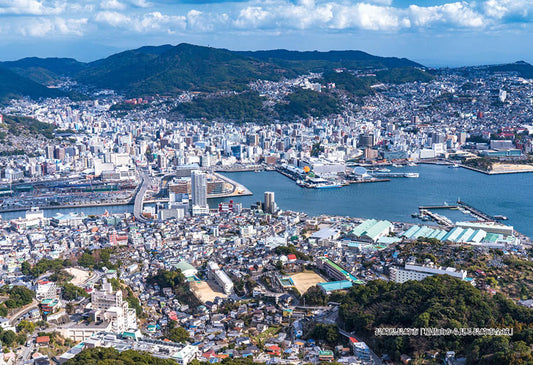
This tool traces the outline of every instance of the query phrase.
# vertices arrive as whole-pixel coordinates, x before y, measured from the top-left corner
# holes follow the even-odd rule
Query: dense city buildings
[[[491,71],[485,68],[435,69],[410,68],[405,79],[393,78],[398,69],[335,67],[327,72],[312,72],[273,79],[254,79],[230,91],[216,88],[132,97],[116,91],[87,86],[65,77],[56,86],[61,90],[87,93],[91,98],[14,98],[1,107],[0,184],[0,339],[4,352],[0,362],[30,364],[54,361],[71,364],[81,352],[116,350],[127,357],[130,349],[181,364],[226,362],[247,359],[266,364],[303,364],[335,361],[344,364],[410,363],[455,364],[498,356],[489,336],[415,340],[399,334],[395,342],[375,333],[434,328],[516,330],[515,336],[505,336],[507,356],[529,356],[532,313],[528,306],[533,297],[531,237],[516,222],[518,215],[527,217],[527,199],[507,217],[488,210],[481,200],[468,205],[469,196],[452,196],[453,202],[434,201],[406,213],[406,221],[382,216],[358,216],[362,198],[354,187],[371,185],[394,190],[393,180],[411,184],[424,176],[420,165],[438,168],[441,174],[454,174],[460,169],[484,178],[474,189],[480,190],[502,174],[513,174],[522,186],[529,186],[533,146],[533,82],[516,71]],[[351,209],[350,214],[326,214],[320,210],[329,205],[334,193]],[[232,172],[240,171],[264,180],[261,191],[244,185]],[[289,209],[289,202],[301,199],[321,212],[316,215]],[[272,173],[299,191],[298,197],[271,183]],[[380,214],[406,198],[401,191],[397,198],[375,206]],[[428,200],[436,198],[438,185],[427,187]],[[253,105],[242,113],[226,104],[244,106]],[[312,108],[305,116],[290,112]],[[503,195],[500,206],[511,205]]]

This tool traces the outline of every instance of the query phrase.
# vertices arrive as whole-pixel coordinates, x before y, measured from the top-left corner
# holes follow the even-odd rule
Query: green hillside
[[[344,298],[339,312],[345,328],[350,331],[354,331],[373,344],[374,348],[395,358],[404,353],[422,355],[428,350],[449,351],[457,351],[468,357],[468,364],[501,364],[526,363],[514,360],[533,361],[531,348],[523,345],[533,343],[533,310],[519,306],[500,293],[492,296],[477,289],[469,283],[449,276],[433,276],[420,281],[409,281],[400,285],[393,282],[373,281],[364,286],[353,287]],[[510,328],[514,331],[513,336],[461,336],[457,335],[435,336],[375,336],[375,330],[380,327],[393,328]]]
[[[14,61],[0,62],[0,66],[8,69],[22,76],[30,79],[38,83],[45,84],[56,81],[63,76],[74,76],[88,66],[86,64],[71,58],[46,58],[30,57]]]
[[[196,119],[217,120],[221,119],[236,122],[266,122],[269,118],[269,110],[263,107],[264,98],[260,97],[256,92],[244,92],[246,93],[228,95],[215,97],[199,97],[190,102],[179,104],[174,111],[188,119]]]
[[[12,71],[0,67],[0,103],[8,102],[12,98],[17,98],[27,96],[32,98],[51,97],[60,97],[68,95],[60,90],[47,88],[47,87],[20,75]]]
[[[533,79],[533,66],[527,62],[521,61],[516,62],[508,64],[498,65],[489,66],[489,71],[494,72],[516,72],[520,76],[526,78]]]
[[[282,50],[251,51],[241,52],[236,52],[242,55],[276,64],[283,67],[288,68],[300,73],[305,73],[310,71],[323,72],[334,68],[363,69],[397,68],[400,67],[423,67],[422,65],[404,58],[374,56],[365,52],[352,50],[319,52],[321,51],[292,51],[280,49]]]
[[[187,44],[181,44],[171,48],[165,47],[164,52],[152,52],[148,53],[142,49],[123,52],[95,62],[90,64],[88,69],[81,72],[77,77],[79,81],[101,87],[119,90],[131,95],[175,94],[183,90],[208,91],[214,91],[222,89],[231,90],[243,90],[249,82],[259,78],[273,80],[277,80],[284,76],[293,77],[295,73],[267,63],[242,56],[227,50],[196,46]]]

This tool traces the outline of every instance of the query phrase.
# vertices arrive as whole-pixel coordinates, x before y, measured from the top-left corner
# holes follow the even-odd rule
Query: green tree
[[[175,321],[171,321],[169,325],[169,329],[167,335],[168,339],[174,342],[184,343],[190,340],[189,332],[182,327],[181,326],[177,326]]]
[[[319,286],[313,286],[308,289],[306,293],[302,296],[302,303],[305,303],[306,306],[322,306],[326,305],[328,301],[328,297],[322,290]]]
[[[78,261],[78,263],[79,265],[90,269],[94,268],[95,264],[95,259],[93,255],[87,252],[84,252]]]
[[[25,261],[21,263],[21,271],[23,275],[28,275],[30,274],[31,266],[27,261]]]
[[[16,335],[12,330],[7,330],[9,331],[3,331],[1,334],[1,343],[8,347],[12,346],[15,341],[17,336]]]
[[[74,285],[74,284],[69,283],[65,283],[62,287],[62,295],[65,300],[69,301],[76,300],[81,297],[87,298],[89,295],[84,289]]]
[[[17,330],[18,332],[33,333],[33,332],[35,329],[35,324],[32,322],[26,320],[22,320],[17,326]]]

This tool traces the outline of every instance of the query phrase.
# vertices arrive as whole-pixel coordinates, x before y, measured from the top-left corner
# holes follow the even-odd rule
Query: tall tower
[[[191,171],[191,186],[192,204],[193,206],[206,207],[207,205],[207,181],[205,173],[199,170]]]
[[[275,193],[273,192],[265,192],[264,195],[264,209],[265,213],[269,213],[271,214],[276,213],[277,209],[275,201]]]

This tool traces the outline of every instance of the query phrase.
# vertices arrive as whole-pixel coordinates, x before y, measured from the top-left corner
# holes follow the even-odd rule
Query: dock
[[[427,216],[440,225],[447,227],[453,227],[454,225],[452,221],[446,217],[440,215],[436,213],[429,211],[430,210],[421,209],[420,212],[420,216]]]
[[[377,178],[418,178],[419,174],[418,173],[408,172],[402,172],[398,173],[390,172],[371,172],[370,175]]]
[[[418,207],[421,216],[425,215],[429,217],[435,221],[440,224],[440,223],[434,216],[445,218],[435,213],[430,212],[433,210],[448,209],[457,209],[462,210],[476,218],[478,221],[489,222],[494,222],[498,220],[495,217],[485,213],[482,211],[458,199],[456,205],[444,205],[422,206]]]
[[[373,179],[355,180],[347,180],[345,181],[349,184],[357,184],[366,183],[385,182],[389,182],[390,180],[391,179],[383,178],[371,178]]]
[[[483,212],[480,210],[458,199],[457,203],[459,207],[464,209],[470,213],[472,215],[480,220],[490,222],[495,222],[496,218]]]

